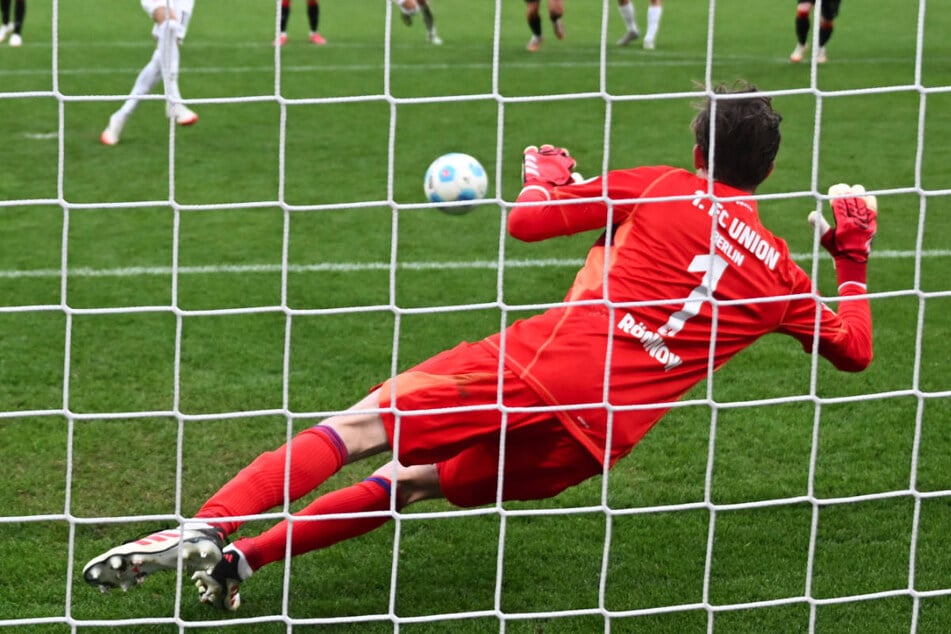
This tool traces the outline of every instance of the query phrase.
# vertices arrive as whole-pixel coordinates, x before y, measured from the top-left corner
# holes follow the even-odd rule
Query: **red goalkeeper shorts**
[[[504,459],[502,500],[530,500],[547,498],[602,472],[602,466],[565,428],[544,401],[511,371],[503,368],[501,387],[499,383],[499,359],[495,349],[482,343],[463,343],[430,359],[380,385],[380,407],[398,409],[381,414],[398,461],[405,465],[437,464],[442,491],[447,500],[458,506],[469,507],[493,503],[497,501],[500,457]],[[503,454],[502,424],[505,428]],[[504,413],[504,408],[519,408]]]

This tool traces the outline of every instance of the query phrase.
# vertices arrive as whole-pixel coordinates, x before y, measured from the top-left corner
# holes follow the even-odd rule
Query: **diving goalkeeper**
[[[797,340],[807,354],[815,350],[841,371],[862,371],[872,361],[872,323],[866,288],[867,263],[876,226],[876,201],[859,186],[833,186],[829,195],[835,224],[810,216],[822,245],[834,258],[840,302],[836,313],[816,296],[809,276],[791,260],[787,245],[762,225],[753,193],[772,171],[780,143],[780,115],[753,85],[720,86],[693,119],[693,171],[656,165],[615,171],[578,183],[569,151],[551,146],[525,148],[522,189],[508,220],[509,233],[520,240],[535,241],[587,231],[600,232],[562,303],[473,344],[465,342],[383,382],[349,409],[295,435],[286,446],[259,456],[209,499],[183,526],[118,546],[92,559],[83,569],[84,580],[102,589],[130,587],[156,570],[177,570],[179,557],[197,585],[200,600],[227,611],[239,608],[239,585],[268,563],[322,548],[376,529],[407,505],[439,497],[464,508],[504,501],[548,498],[599,474],[623,458],[688,390],[765,334],[781,332]],[[321,495],[297,513],[260,534],[228,541],[246,518],[285,504],[309,494],[345,465],[382,452],[392,452],[393,460],[359,483]],[[352,517],[312,521],[307,518],[354,513]]]

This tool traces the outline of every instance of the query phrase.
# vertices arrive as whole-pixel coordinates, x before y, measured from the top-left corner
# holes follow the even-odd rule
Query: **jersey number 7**
[[[685,325],[687,320],[699,314],[703,304],[711,298],[723,273],[727,270],[729,263],[719,255],[706,253],[694,256],[687,270],[693,273],[703,273],[701,284],[692,290],[681,309],[672,314],[666,324],[659,329],[658,333],[663,336],[672,337],[676,336]]]

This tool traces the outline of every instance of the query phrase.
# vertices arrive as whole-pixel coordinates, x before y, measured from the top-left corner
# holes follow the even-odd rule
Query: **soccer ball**
[[[427,200],[434,203],[440,203],[484,199],[488,186],[487,174],[478,160],[468,154],[460,153],[449,153],[441,156],[431,163],[426,172],[424,183],[424,190]],[[443,212],[456,215],[463,214],[471,210],[472,206],[459,206],[437,207]]]

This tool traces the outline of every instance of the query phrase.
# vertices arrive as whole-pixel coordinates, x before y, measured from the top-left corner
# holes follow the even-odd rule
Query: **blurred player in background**
[[[620,46],[626,46],[640,37],[640,33],[635,19],[635,8],[633,0],[618,0],[618,8],[626,27],[626,33],[616,42]],[[662,14],[662,0],[650,0],[647,15],[647,29],[643,43],[644,48],[651,50],[656,47],[656,39]]]
[[[412,26],[412,18],[417,13],[421,13],[423,18],[423,22],[427,32],[427,40],[434,45],[441,45],[443,42],[436,31],[434,15],[432,11],[428,0],[394,0],[394,2],[400,9],[402,21],[408,26]]]
[[[310,42],[316,45],[326,45],[326,40],[319,32],[319,28],[320,8],[318,0],[307,0],[307,12],[310,30],[309,37]],[[283,46],[287,41],[287,26],[290,14],[291,6],[291,0],[281,0],[280,15],[280,31],[278,36],[274,42],[274,46]]]
[[[0,42],[3,42],[9,35],[9,46],[14,47],[18,47],[22,46],[22,28],[26,11],[26,0],[14,0],[14,9],[13,20],[11,23],[11,0],[0,0]]]
[[[802,61],[809,44],[808,37],[811,25],[811,13],[815,10],[816,0],[798,0],[795,24],[797,44],[790,56],[790,62],[797,63]],[[838,14],[840,6],[840,0],[821,0],[818,41],[819,47],[815,56],[816,62],[820,64],[827,62],[826,44],[829,40],[832,34],[834,26],[834,21]]]
[[[813,212],[809,218],[835,262],[841,300],[837,314],[815,297],[812,279],[790,259],[787,244],[761,225],[753,192],[771,172],[780,143],[780,116],[753,86],[742,85],[718,89],[694,119],[693,171],[663,165],[616,170],[584,182],[573,172],[576,163],[566,150],[550,146],[525,148],[522,169],[524,186],[508,219],[509,233],[520,240],[536,241],[588,231],[600,231],[562,305],[513,323],[503,331],[475,343],[462,343],[382,383],[351,408],[295,435],[284,447],[261,455],[204,503],[194,522],[110,549],[84,566],[84,580],[101,588],[130,587],[154,571],[182,568],[192,573],[202,601],[230,611],[240,606],[239,585],[264,565],[301,554],[361,535],[388,522],[396,511],[420,500],[442,498],[463,507],[549,498],[610,468],[630,451],[676,401],[725,362],[769,332],[791,335],[809,354],[815,349],[841,371],[862,371],[872,360],[872,325],[865,270],[876,225],[876,202],[860,186],[831,188],[834,228]],[[223,544],[244,522],[230,518],[257,515],[285,503],[309,494],[345,465],[385,451],[397,457],[361,482],[327,493],[263,533]],[[327,514],[364,514],[346,518],[323,519]]]
[[[537,52],[540,48],[542,41],[542,21],[540,15],[540,0],[526,0],[526,19],[531,32],[532,36],[526,48],[529,52]],[[564,5],[564,0],[548,0],[547,7],[554,34],[559,39],[565,39],[565,29],[563,21]]]
[[[152,34],[156,42],[156,48],[149,62],[139,73],[130,94],[130,98],[111,116],[108,125],[101,135],[100,140],[105,146],[118,144],[126,122],[138,105],[142,96],[147,95],[161,79],[164,83],[167,116],[178,124],[185,126],[198,122],[198,116],[182,103],[178,80],[179,70],[179,47],[185,36],[193,10],[194,0],[140,0],[142,7],[154,22]]]

